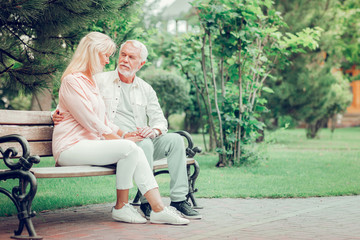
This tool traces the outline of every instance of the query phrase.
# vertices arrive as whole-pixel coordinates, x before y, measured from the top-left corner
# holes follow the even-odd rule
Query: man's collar
[[[113,71],[112,77],[113,79],[114,84],[115,83],[119,83],[120,79],[118,73],[118,69],[116,67],[115,71]]]

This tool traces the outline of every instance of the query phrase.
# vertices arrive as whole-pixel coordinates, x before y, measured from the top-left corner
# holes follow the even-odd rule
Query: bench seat
[[[116,173],[114,164],[109,166],[74,166],[52,167],[34,167],[29,170],[32,172],[36,178],[60,178],[77,177],[100,176],[108,175],[112,175]],[[167,159],[162,159],[154,162],[154,170],[163,169],[167,168]],[[195,163],[195,160],[190,157],[187,161],[187,165],[191,165]]]

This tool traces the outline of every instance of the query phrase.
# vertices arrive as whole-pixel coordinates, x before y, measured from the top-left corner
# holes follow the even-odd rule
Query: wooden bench
[[[40,163],[40,157],[45,157],[52,156],[52,141],[53,123],[50,117],[50,111],[28,111],[0,110],[0,149],[5,165],[10,169],[0,169],[0,182],[9,179],[19,179],[19,185],[13,187],[12,192],[0,187],[0,192],[9,197],[17,208],[19,223],[18,229],[14,231],[15,235],[11,238],[24,239],[42,239],[42,237],[37,236],[31,220],[35,213],[31,208],[32,201],[35,196],[37,188],[37,178],[54,178],[85,177],[111,175],[115,174],[115,166],[81,166],[59,167],[37,167],[34,164]],[[201,148],[193,147],[192,137],[186,132],[180,131],[177,133],[183,136],[187,141],[188,146],[186,148],[189,189],[186,200],[190,199],[194,208],[200,208],[197,204],[194,194],[197,190],[195,187],[195,182],[198,176],[200,169],[197,161],[193,158],[195,154],[201,152]],[[166,159],[162,159],[154,162],[154,175],[168,173]],[[25,236],[21,235],[25,225],[30,236]],[[132,203],[138,203],[140,195],[139,190]]]

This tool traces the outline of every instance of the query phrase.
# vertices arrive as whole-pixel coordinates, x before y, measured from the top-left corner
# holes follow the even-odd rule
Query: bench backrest
[[[12,134],[19,134],[25,137],[29,141],[31,155],[46,156],[52,156],[52,143],[53,123],[50,114],[52,113],[49,111],[31,111],[9,110],[0,110],[0,136]],[[6,149],[11,146],[15,147],[19,151],[18,156],[22,155],[20,144],[16,143],[3,143],[1,145],[2,149]]]

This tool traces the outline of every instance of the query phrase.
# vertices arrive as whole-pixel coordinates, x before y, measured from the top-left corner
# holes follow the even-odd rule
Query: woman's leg
[[[158,186],[144,154],[143,150],[133,142],[126,140],[87,140],[79,142],[70,148],[62,152],[58,160],[59,166],[82,165],[95,165],[99,166],[117,163],[117,169],[116,176],[117,196],[116,207],[112,212],[112,216],[114,220],[135,223],[145,223],[146,219],[142,218],[138,212],[128,203],[128,194],[129,190],[132,186],[132,177],[140,190],[148,200],[153,210],[150,216],[150,221],[154,223],[179,224],[189,224],[188,220],[182,218],[170,208],[164,207],[158,188]]]
[[[135,162],[137,159],[137,164],[132,166],[134,174],[134,180],[138,187],[141,193],[145,196],[152,208],[154,212],[159,212],[164,209],[164,205],[161,198],[160,193],[158,189],[158,186],[154,177],[143,150],[139,147],[137,151],[132,152],[128,157],[133,158]],[[118,165],[117,171],[119,171],[119,174],[125,174],[122,172],[130,170],[120,162]],[[126,188],[126,186],[122,186],[120,182],[118,185],[118,193],[120,188]]]
[[[121,209],[124,205],[128,203],[129,189],[123,190],[118,189],[116,190],[117,196],[117,198],[116,203],[114,207],[116,209]]]
[[[164,205],[161,198],[158,188],[155,188],[148,191],[144,194],[145,197],[148,201],[152,209],[152,211],[157,212],[159,212],[163,210],[165,206]]]
[[[133,176],[142,193],[158,187],[155,179],[143,152],[134,142],[127,140],[83,140],[66,150],[62,152],[57,163],[61,166],[86,165],[93,165],[102,166],[116,163],[117,165],[116,183],[117,189],[117,200],[116,209],[121,208],[126,203],[128,203],[128,189],[133,186],[132,182]]]

